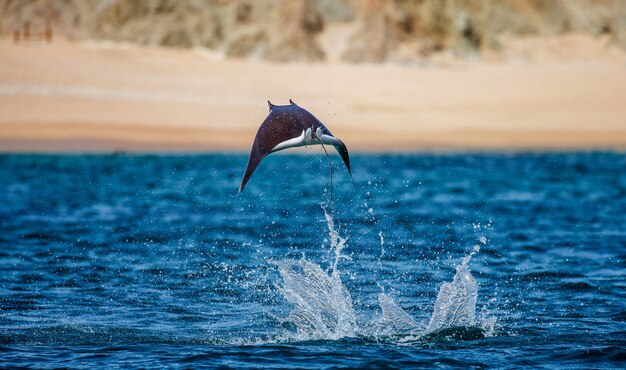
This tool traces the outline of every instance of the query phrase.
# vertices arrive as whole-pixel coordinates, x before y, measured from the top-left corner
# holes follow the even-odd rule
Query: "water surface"
[[[327,160],[314,150],[312,155],[277,155],[266,158],[240,196],[236,193],[247,158],[241,155],[1,155],[0,165],[0,367],[183,367],[398,367],[625,367],[626,357],[626,154],[617,153],[522,154],[360,155],[353,156],[354,185],[334,156],[334,207],[329,206]]]

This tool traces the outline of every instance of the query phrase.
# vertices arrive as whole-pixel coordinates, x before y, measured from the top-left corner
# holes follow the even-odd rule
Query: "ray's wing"
[[[272,108],[268,116],[260,126],[251,149],[249,160],[240,185],[239,192],[241,193],[255,170],[263,159],[269,154],[276,145],[287,140],[300,136],[303,130],[302,124],[298,118],[297,111],[282,109],[276,106],[270,108]]]
[[[333,145],[338,153],[342,159],[350,175],[352,181],[354,182],[352,177],[350,164],[349,153],[347,148],[345,144],[338,138],[333,135],[327,127],[320,122],[321,126],[325,132],[324,133],[329,135],[332,137],[332,141],[331,145]]]
[[[350,164],[349,154],[346,145],[342,141],[333,135],[327,127],[312,114],[305,109],[299,107],[294,103],[290,99],[290,103],[298,108],[296,114],[303,128],[313,127],[315,128],[320,127],[323,129],[323,133],[331,136],[334,142],[333,145],[341,157],[348,171],[353,182],[351,171]]]
[[[349,154],[346,146],[341,140],[337,139],[340,143],[333,145],[341,157],[350,175],[350,177],[353,183],[354,183],[354,179],[352,177],[350,163]]]

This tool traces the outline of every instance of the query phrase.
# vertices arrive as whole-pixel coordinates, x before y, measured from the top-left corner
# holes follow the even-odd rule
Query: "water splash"
[[[376,338],[382,338],[403,335],[419,335],[419,326],[411,316],[397,304],[393,298],[385,292],[381,292],[378,297],[378,300],[382,313],[380,317],[373,320],[367,325],[365,332],[366,335]]]
[[[476,320],[476,305],[478,294],[478,285],[471,273],[468,265],[474,255],[481,250],[477,244],[470,254],[464,257],[456,272],[452,281],[443,283],[438,294],[431,317],[426,329],[415,321],[413,317],[398,305],[393,298],[382,289],[378,298],[381,314],[362,326],[358,325],[357,316],[350,293],[343,283],[338,266],[340,260],[350,258],[342,254],[347,238],[343,238],[335,226],[333,217],[324,209],[330,240],[330,250],[335,255],[328,271],[324,271],[318,264],[308,261],[304,257],[298,261],[290,259],[274,262],[282,279],[282,285],[278,288],[286,301],[292,305],[289,315],[280,321],[287,327],[293,328],[283,338],[287,340],[335,340],[343,338],[360,336],[377,340],[401,337],[401,341],[411,340],[457,328],[474,332],[483,337],[493,335],[495,318]],[[383,245],[384,241],[381,232],[381,258],[384,252]]]
[[[339,274],[328,274],[317,264],[302,259],[298,261],[286,260],[276,263],[284,284],[280,290],[284,297],[293,307],[285,322],[295,326],[295,334],[290,339],[301,340],[336,339],[355,336],[357,332],[356,315],[350,294],[341,281]]]
[[[478,294],[478,284],[471,274],[468,265],[474,255],[480,251],[480,245],[475,245],[471,253],[464,257],[460,265],[456,267],[456,272],[452,281],[443,283],[436,299],[432,316],[424,334],[429,334],[446,329],[458,327],[478,327],[482,329],[485,336],[492,336],[494,330],[495,318],[490,318],[483,320],[477,320],[476,315],[476,305]]]
[[[381,250],[380,255],[378,258],[378,263],[380,263],[385,254],[384,241],[384,236],[382,231],[379,232],[379,237]]]
[[[452,281],[444,283],[441,286],[435,303],[433,313],[425,333],[427,334],[442,329],[458,326],[473,326],[475,322],[475,315],[478,287],[477,283],[471,274],[468,265],[471,258],[477,251],[476,249],[463,259],[461,265],[457,266],[455,275]]]
[[[327,212],[327,208],[322,207],[325,215],[325,219],[327,223],[328,230],[328,234],[330,239],[331,246],[329,251],[334,252],[335,257],[333,262],[331,271],[333,275],[335,274],[339,275],[338,268],[338,263],[340,259],[348,259],[351,257],[340,254],[345,247],[347,239],[340,236],[339,231],[335,227],[333,218],[331,214]]]
[[[295,334],[289,339],[304,340],[329,339],[333,340],[345,337],[355,337],[358,330],[356,315],[352,299],[349,292],[343,284],[338,267],[339,260],[350,258],[341,253],[345,246],[347,239],[340,236],[338,231],[335,227],[333,217],[323,207],[328,228],[328,233],[331,245],[330,249],[334,254],[334,259],[331,265],[330,274],[323,270],[320,266],[305,259],[297,260],[286,260],[275,262],[282,279],[280,290],[284,297],[293,307],[285,322],[295,326]]]

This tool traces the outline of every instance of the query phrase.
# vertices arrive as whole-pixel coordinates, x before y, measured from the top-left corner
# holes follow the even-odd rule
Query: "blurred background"
[[[0,0],[0,151],[246,151],[267,112],[266,100],[285,105],[290,98],[316,115],[352,148],[364,151],[405,151],[463,149],[626,149],[626,2],[617,0],[438,1],[420,0],[181,0],[139,0],[21,1]]]

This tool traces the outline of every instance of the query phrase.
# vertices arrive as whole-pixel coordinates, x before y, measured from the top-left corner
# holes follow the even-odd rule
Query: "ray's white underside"
[[[311,145],[318,145],[322,144],[327,145],[334,145],[332,146],[340,145],[341,141],[334,137],[329,135],[323,134],[321,128],[317,128],[315,138],[312,137],[312,128],[307,129],[302,131],[301,135],[297,137],[284,141],[278,144],[272,149],[270,153],[276,152],[282,150],[290,148],[306,146]]]

